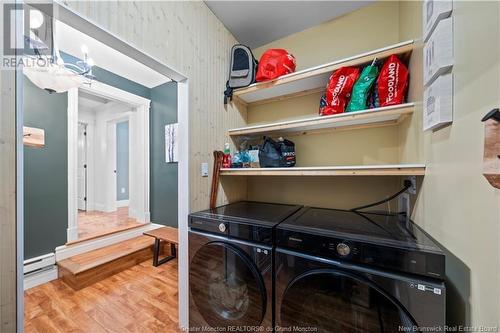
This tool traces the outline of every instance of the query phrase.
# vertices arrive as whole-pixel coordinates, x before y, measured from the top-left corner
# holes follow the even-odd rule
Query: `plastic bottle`
[[[230,147],[229,143],[225,143],[224,153],[222,166],[224,167],[222,168],[230,168],[231,166],[231,160]]]

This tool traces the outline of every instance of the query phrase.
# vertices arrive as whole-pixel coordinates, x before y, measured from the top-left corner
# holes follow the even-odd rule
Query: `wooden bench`
[[[157,267],[158,266],[175,258],[176,258],[176,246],[178,243],[178,229],[171,227],[162,227],[142,233],[147,236],[154,237],[155,239],[153,255],[153,266]],[[161,259],[159,258],[162,240],[163,241],[170,244],[171,251],[170,255],[166,257]]]

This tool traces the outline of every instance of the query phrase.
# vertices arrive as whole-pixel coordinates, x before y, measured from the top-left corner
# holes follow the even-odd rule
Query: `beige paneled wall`
[[[16,145],[15,86],[15,71],[0,70],[0,172],[0,286],[0,332],[16,332],[16,290],[17,286],[16,279],[17,262],[16,239]],[[1,7],[0,14],[3,14]]]
[[[202,178],[200,174],[200,162],[210,162],[210,171],[213,159],[212,154],[214,149],[222,150],[225,142],[229,142],[226,129],[244,126],[246,118],[246,110],[242,107],[229,106],[225,109],[223,103],[223,94],[227,77],[230,47],[237,41],[202,1],[100,1],[96,2],[78,1],[69,1],[68,5],[91,20],[161,61],[179,70],[189,77],[190,109],[190,207],[192,211],[208,208],[210,189],[210,178]],[[229,195],[233,201],[246,194],[246,182],[235,179],[226,182],[220,192],[219,203],[226,202]]]
[[[474,326],[500,326],[500,190],[492,188],[482,175],[483,125],[480,120],[488,111],[500,104],[500,2],[454,1],[454,96],[453,125],[437,131],[423,133],[420,118],[412,132],[413,138],[407,137],[402,148],[403,157],[415,154],[414,141],[421,142],[421,152],[427,166],[427,170],[414,212],[414,220],[422,226],[452,253],[447,258],[448,318],[451,323],[463,323]],[[405,1],[400,3],[400,33],[402,39],[421,35],[421,17],[422,3],[418,1]]]
[[[379,1],[374,4],[336,19],[273,42],[253,51],[257,58],[268,48],[285,48],[296,57],[299,70],[389,45],[399,42],[399,3]],[[400,180],[396,177],[343,177],[339,178],[250,178],[248,182],[248,199],[281,202],[290,202],[325,207],[348,208],[377,200],[397,190]],[[397,127],[384,127],[350,131],[340,131],[324,134],[289,137],[296,143],[297,161],[299,166],[330,165],[377,164],[399,163],[400,150],[399,139],[399,131]],[[318,115],[320,93],[269,104],[248,107],[248,122],[253,124]],[[393,202],[392,210],[396,209]]]

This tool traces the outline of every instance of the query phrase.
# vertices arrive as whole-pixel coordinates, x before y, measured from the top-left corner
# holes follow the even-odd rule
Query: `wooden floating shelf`
[[[256,83],[244,88],[234,90],[233,96],[238,100],[246,104],[256,105],[309,94],[319,92],[324,90],[331,74],[335,70],[341,67],[348,66],[360,66],[372,62],[374,58],[383,59],[393,54],[397,54],[401,56],[406,56],[416,47],[416,43],[412,40],[396,44],[343,59],[289,74],[270,81]]]
[[[43,148],[45,145],[45,131],[42,129],[24,126],[23,127],[23,144],[26,146],[37,148]]]
[[[368,165],[344,166],[303,167],[281,168],[222,168],[220,175],[225,176],[421,176],[425,175],[425,165],[421,164],[399,164],[397,165]]]
[[[228,131],[230,136],[256,136],[266,134],[308,134],[322,132],[331,129],[355,129],[371,127],[378,127],[390,125],[395,125],[402,121],[403,118],[414,112],[415,106],[413,102],[403,104],[355,112],[351,112],[328,116],[320,116],[311,118],[287,121],[246,127],[242,128],[232,129]]]

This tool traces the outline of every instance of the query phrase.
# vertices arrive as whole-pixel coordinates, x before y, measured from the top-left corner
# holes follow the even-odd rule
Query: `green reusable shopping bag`
[[[370,92],[372,86],[378,76],[379,70],[376,65],[372,64],[365,67],[353,87],[350,101],[347,106],[346,112],[351,112],[356,111],[363,110],[367,109],[367,99]]]

